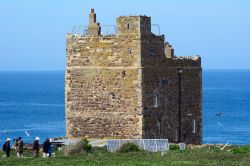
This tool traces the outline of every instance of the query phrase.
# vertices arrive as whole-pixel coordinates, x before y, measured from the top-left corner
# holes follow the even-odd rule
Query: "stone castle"
[[[100,24],[96,22],[96,15],[92,8],[89,17],[89,25],[87,29],[87,33],[83,35],[75,34],[66,34],[67,46],[67,63],[65,75],[66,128],[66,136],[70,138],[74,137],[82,137],[98,139],[107,138],[119,139],[122,138],[143,138],[147,139],[162,138],[166,138],[171,142],[181,142],[197,144],[202,144],[202,124],[201,120],[202,116],[202,77],[201,58],[197,56],[189,57],[178,57],[174,55],[174,50],[170,44],[165,41],[164,35],[156,35],[151,32],[151,18],[146,16],[123,16],[117,17],[116,24],[116,34],[102,35]]]

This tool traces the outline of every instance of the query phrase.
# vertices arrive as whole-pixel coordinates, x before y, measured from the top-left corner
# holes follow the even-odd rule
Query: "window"
[[[160,138],[161,136],[161,120],[159,118],[157,121],[158,135]]]
[[[191,132],[196,133],[196,121],[197,120],[193,119],[193,131]]]
[[[126,76],[126,72],[124,70],[122,73],[122,78],[125,78]]]
[[[115,97],[115,93],[113,92],[111,92],[111,97],[114,101]]]
[[[128,22],[127,27],[128,31],[130,28],[130,24]]]
[[[179,141],[178,140],[178,130],[179,129],[175,128],[174,135],[175,142]]]
[[[159,95],[160,94],[156,93],[154,95],[154,106],[155,108],[159,107]]]

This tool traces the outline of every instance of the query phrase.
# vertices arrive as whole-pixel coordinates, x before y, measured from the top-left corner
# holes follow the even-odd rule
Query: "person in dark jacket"
[[[43,157],[47,157],[49,152],[50,139],[49,141],[48,137],[43,144]]]
[[[40,146],[39,143],[40,138],[38,137],[36,137],[34,142],[33,143],[33,147],[34,157],[38,157],[39,155]]]
[[[7,138],[5,144],[3,146],[3,151],[5,152],[7,157],[11,156],[10,155],[11,148],[10,143],[11,139],[9,138]]]
[[[52,145],[51,145],[53,140],[51,139],[49,139],[48,148],[49,157],[52,157]]]
[[[15,145],[16,149],[17,155],[18,158],[23,157],[23,141],[21,137],[19,137],[16,141]]]

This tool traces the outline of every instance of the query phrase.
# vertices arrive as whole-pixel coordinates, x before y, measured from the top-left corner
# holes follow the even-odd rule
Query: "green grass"
[[[177,150],[169,150],[166,154],[162,156],[161,153],[138,152],[126,153],[109,153],[103,148],[95,148],[92,153],[83,153],[71,156],[63,156],[59,153],[56,153],[56,157],[50,158],[24,158],[18,159],[13,151],[10,158],[3,158],[2,152],[0,152],[0,165],[9,166],[14,166],[18,165],[27,166],[42,166],[46,165],[57,166],[67,165],[71,166],[88,165],[106,165],[110,166],[115,165],[145,165],[149,166],[168,165],[188,165],[193,166],[197,165],[201,166],[212,165],[228,166],[233,165],[250,165],[250,147],[244,146],[246,147],[235,147],[230,151],[224,150],[222,151],[215,147],[211,147],[210,149],[207,147],[191,149],[187,149],[183,151]],[[24,156],[28,157],[32,157],[31,151],[26,151]]]

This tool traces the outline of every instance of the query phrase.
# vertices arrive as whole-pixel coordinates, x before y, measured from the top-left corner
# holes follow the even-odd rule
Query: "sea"
[[[64,71],[17,71],[19,72],[2,71],[0,74],[0,146],[4,143],[5,139],[9,137],[13,139],[17,138],[21,136],[25,143],[31,143],[37,135],[43,142],[46,138],[65,137],[65,116],[64,93]],[[250,70],[203,70],[203,76],[202,85],[203,89],[202,96],[202,138],[204,144],[236,144],[240,145],[245,144],[250,144]]]

